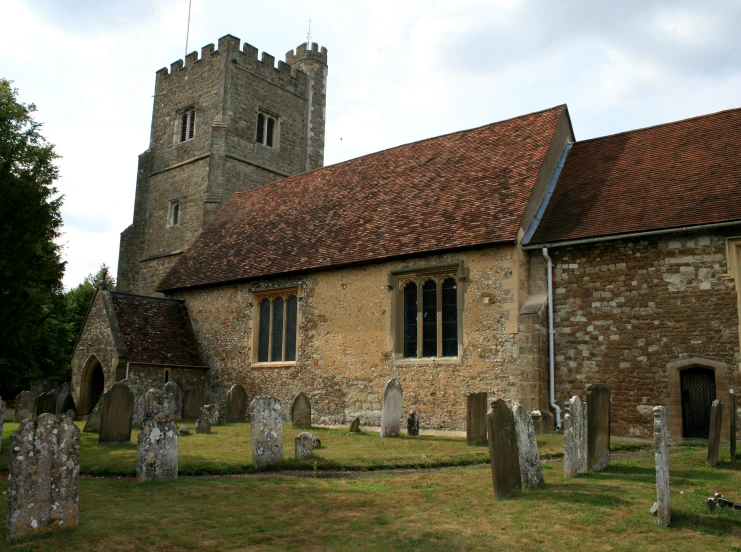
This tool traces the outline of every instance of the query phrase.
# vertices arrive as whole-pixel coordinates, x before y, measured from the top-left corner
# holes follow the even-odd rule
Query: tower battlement
[[[311,48],[309,49],[308,43],[303,43],[294,50],[291,50],[286,53],[286,62],[290,65],[294,65],[302,61],[313,61],[327,64],[327,49],[324,47],[319,47],[318,43],[311,43]]]

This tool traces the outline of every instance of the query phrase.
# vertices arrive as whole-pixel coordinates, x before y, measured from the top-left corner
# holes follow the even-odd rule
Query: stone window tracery
[[[254,363],[295,363],[297,356],[298,306],[298,288],[289,288],[274,291],[255,293],[255,347]]]

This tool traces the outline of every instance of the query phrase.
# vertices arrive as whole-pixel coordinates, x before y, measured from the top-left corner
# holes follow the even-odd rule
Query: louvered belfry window
[[[188,109],[180,114],[179,121],[179,127],[178,142],[184,142],[193,138],[195,133],[195,109]]]
[[[281,293],[270,292],[259,300],[259,306],[256,310],[258,320],[256,326],[257,335],[255,340],[257,351],[256,359],[258,363],[295,362],[297,355],[297,321],[298,309],[297,292],[295,288]]]
[[[256,134],[256,143],[264,145],[273,148],[275,143],[276,119],[273,117],[262,113],[258,113],[257,117]]]
[[[458,287],[456,279],[449,269],[438,274],[422,271],[418,274],[405,274],[397,276],[399,284],[399,314],[402,322],[398,335],[402,342],[396,351],[406,358],[457,357],[459,346],[459,324]]]

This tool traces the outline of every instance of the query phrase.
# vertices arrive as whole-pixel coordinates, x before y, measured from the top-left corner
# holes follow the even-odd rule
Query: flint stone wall
[[[142,431],[138,434],[137,451],[137,475],[138,481],[142,482],[154,479],[174,479],[178,477],[178,434],[175,421],[166,418],[162,419],[151,417],[145,419],[142,425]]]
[[[79,513],[79,463],[80,431],[67,416],[58,417],[53,414],[43,414],[34,420],[25,420],[10,439],[10,457],[8,483],[8,503],[7,536],[10,539],[29,534],[77,526]]]
[[[273,397],[257,397],[251,402],[252,418],[252,441],[253,463],[258,469],[282,461],[284,457],[283,448],[282,407],[280,401]]]

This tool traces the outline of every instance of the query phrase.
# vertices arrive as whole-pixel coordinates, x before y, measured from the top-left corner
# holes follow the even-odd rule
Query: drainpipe
[[[126,375],[125,379],[128,380],[129,378],[129,372],[130,364],[131,363],[127,362],[126,371]]]
[[[553,310],[553,290],[552,275],[553,267],[552,260],[548,254],[548,249],[544,246],[542,253],[547,262],[547,292],[548,314],[549,359],[549,396],[550,406],[554,409],[556,418],[556,428],[561,430],[561,410],[555,401],[555,368],[554,345]]]

